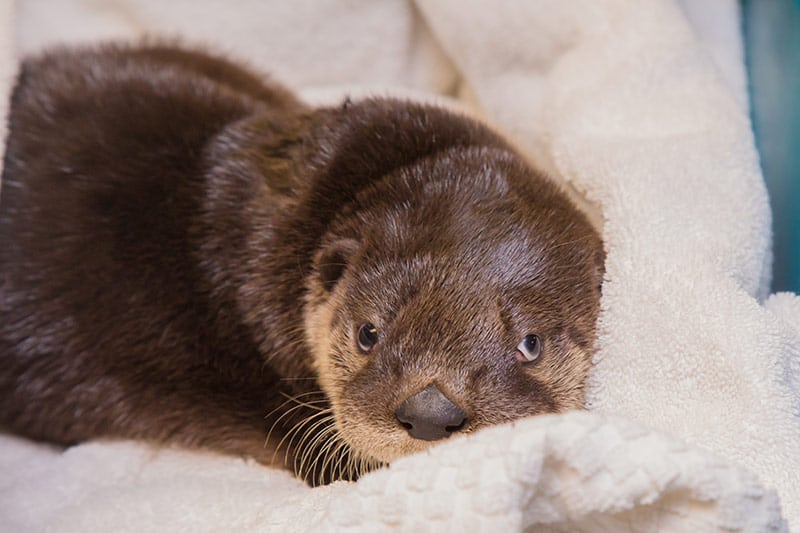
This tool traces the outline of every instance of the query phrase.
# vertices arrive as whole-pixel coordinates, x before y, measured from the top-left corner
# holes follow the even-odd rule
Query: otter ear
[[[318,252],[315,262],[320,282],[327,293],[332,291],[344,273],[352,257],[358,249],[359,245],[357,240],[345,238],[334,241]]]

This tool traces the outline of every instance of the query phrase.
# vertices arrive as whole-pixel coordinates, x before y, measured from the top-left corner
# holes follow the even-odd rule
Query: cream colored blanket
[[[10,437],[0,437],[0,529],[9,531],[278,530],[406,530],[703,531],[778,531],[800,526],[800,297],[790,294],[768,296],[770,257],[770,214],[749,124],[735,0],[696,0],[682,5],[673,0],[416,0],[202,1],[198,0],[20,0],[12,17],[0,18],[1,74],[8,82],[15,56],[54,42],[138,37],[144,33],[177,35],[231,52],[317,101],[365,91],[455,96],[512,138],[538,164],[588,197],[602,225],[607,257],[598,354],[590,382],[589,411],[536,418],[458,438],[352,483],[309,489],[287,475],[236,459],[172,450],[152,450],[136,443],[89,443],[61,453]],[[11,13],[11,0],[0,0],[0,12]]]

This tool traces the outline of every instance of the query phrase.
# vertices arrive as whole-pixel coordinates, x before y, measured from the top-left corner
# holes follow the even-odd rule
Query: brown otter
[[[531,169],[506,141],[474,120],[434,107],[379,97],[316,110],[303,104],[285,89],[223,59],[168,46],[151,44],[54,51],[24,62],[13,95],[0,203],[0,410],[3,426],[30,437],[68,445],[96,437],[122,437],[208,448],[271,463],[278,447],[301,476],[315,482],[354,477],[372,465],[423,449],[435,440],[519,417],[580,407],[591,357],[603,261],[602,242],[584,217],[550,181]]]

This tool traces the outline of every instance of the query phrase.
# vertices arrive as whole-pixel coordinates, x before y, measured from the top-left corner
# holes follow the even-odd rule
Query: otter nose
[[[466,419],[466,413],[447,398],[435,384],[431,384],[421,391],[403,402],[395,411],[396,417],[403,427],[407,429],[410,435],[415,438],[430,441],[437,440],[447,437],[452,433],[461,429]]]

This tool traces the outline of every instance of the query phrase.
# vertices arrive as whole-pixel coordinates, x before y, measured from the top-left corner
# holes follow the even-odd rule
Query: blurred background
[[[789,290],[800,294],[800,0],[743,0],[742,9],[746,59],[750,83],[751,111],[763,171],[768,187],[773,215],[774,245],[773,292]]]

